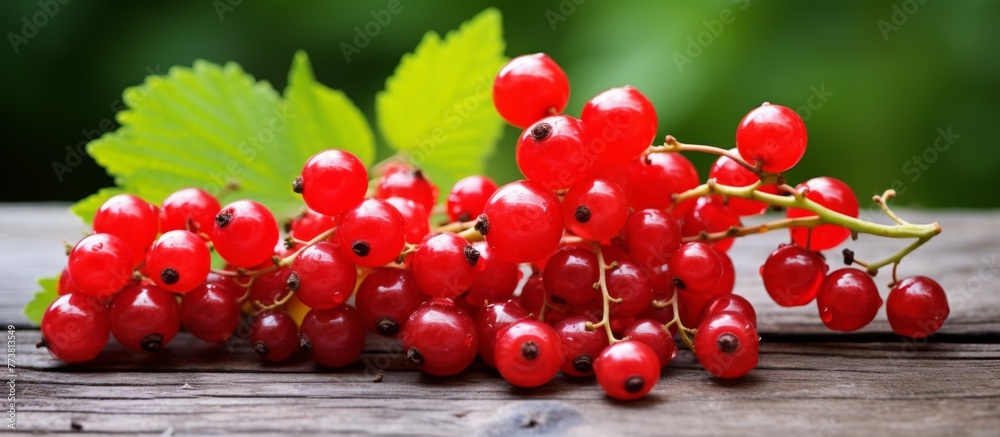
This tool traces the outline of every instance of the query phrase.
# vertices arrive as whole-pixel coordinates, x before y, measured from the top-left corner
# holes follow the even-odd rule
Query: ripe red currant
[[[56,358],[69,363],[83,362],[94,359],[104,347],[110,337],[110,317],[106,307],[96,299],[83,294],[74,293],[59,297],[49,305],[42,317],[41,328],[44,344]]]
[[[582,110],[581,119],[590,133],[593,141],[601,144],[593,147],[599,151],[597,158],[602,165],[613,166],[622,164],[639,156],[651,145],[657,134],[657,114],[651,102],[640,92],[631,85],[604,91],[587,102]]]
[[[412,200],[423,207],[425,211],[431,211],[437,202],[439,190],[426,176],[423,171],[418,168],[411,168],[407,166],[400,166],[389,169],[382,175],[376,188],[375,198],[386,199],[393,197],[400,197]]]
[[[410,266],[419,288],[430,296],[454,298],[467,291],[474,282],[477,274],[477,266],[480,256],[479,252],[465,239],[453,233],[442,233],[428,236],[412,256]]]
[[[744,376],[757,366],[758,360],[760,339],[752,323],[741,313],[724,311],[708,317],[699,325],[694,341],[695,355],[699,362],[710,374],[723,379],[734,379]]]
[[[473,248],[479,253],[476,278],[470,287],[468,293],[463,297],[468,304],[480,306],[485,302],[489,303],[506,301],[511,298],[518,284],[520,277],[520,271],[518,265],[510,262],[494,255],[492,250],[483,240],[472,244]]]
[[[597,318],[586,315],[571,315],[558,322],[554,323],[553,327],[559,336],[562,344],[563,360],[561,370],[568,375],[579,377],[593,375],[593,362],[608,345],[608,337],[603,329],[587,329],[587,323],[597,323]]]
[[[557,251],[549,258],[542,276],[544,287],[552,299],[561,301],[571,305],[583,305],[593,300],[599,293],[593,288],[593,284],[597,283],[599,278],[598,260],[592,251],[586,249],[570,247],[564,247]]]
[[[753,172],[726,156],[720,156],[710,169],[709,178],[714,178],[718,184],[736,187],[745,187],[755,184],[759,179]],[[725,205],[735,214],[742,216],[747,216],[761,214],[767,210],[769,204],[765,202],[733,197],[725,199]],[[772,194],[777,194],[777,188],[773,183],[760,186],[757,191]],[[737,152],[736,148],[728,150],[732,152]]]
[[[340,249],[350,260],[359,266],[372,268],[382,266],[396,259],[399,255],[405,243],[405,223],[400,213],[391,205],[382,200],[374,199],[366,199],[343,213],[339,218],[339,226],[336,236]]]
[[[410,315],[427,299],[427,295],[422,292],[418,286],[410,271],[402,269],[387,267],[382,267],[374,270],[366,276],[358,288],[355,300],[356,307],[365,327],[374,332],[386,337],[396,337],[405,325]]]
[[[561,339],[551,326],[537,320],[525,319],[511,325],[499,333],[495,347],[496,367],[503,378],[515,386],[529,388],[541,386],[551,380],[558,372],[562,364]]]
[[[676,253],[671,258],[669,262],[669,270],[674,274],[674,282],[678,289],[694,293],[709,293],[716,288],[723,276],[724,266],[718,252],[708,245],[701,242],[691,242],[681,245]]]
[[[128,245],[122,239],[110,234],[97,233],[88,236],[79,241],[70,252],[67,269],[72,282],[81,293],[97,298],[108,297],[119,291],[131,279],[132,273],[133,259]]]
[[[716,314],[726,311],[740,313],[756,328],[757,318],[755,310],[750,302],[744,297],[734,294],[722,294],[720,295],[715,295],[706,302],[703,309],[701,320],[707,319]],[[696,323],[691,326],[697,326]]]
[[[530,314],[515,301],[509,300],[508,301],[489,304],[478,314],[475,320],[479,341],[479,355],[486,364],[492,367],[496,367],[494,356],[497,339],[499,333],[514,323],[528,318]]]
[[[849,268],[843,268],[829,274],[824,280],[818,292],[816,300],[819,310],[820,318],[829,329],[840,331],[853,331],[868,325],[875,317],[882,304],[876,285],[871,277],[865,271]]]
[[[335,308],[324,310],[311,309],[303,319],[300,329],[301,337],[299,344],[300,348],[307,352],[312,360],[320,365],[328,367],[341,367],[356,361],[360,355],[364,345],[365,335],[365,329],[357,310],[348,305],[342,305]]]
[[[289,235],[299,240],[306,241],[312,240],[321,234],[335,227],[336,223],[336,218],[322,214],[307,208],[305,212],[294,220],[292,220],[288,229]]]
[[[95,233],[107,233],[120,238],[128,247],[131,258],[132,266],[140,264],[146,256],[146,252],[156,237],[158,230],[158,213],[155,206],[134,195],[128,194],[119,194],[109,199],[99,208],[94,217],[93,228]]]
[[[659,360],[660,367],[666,367],[671,360],[675,357],[678,351],[672,335],[669,331],[665,329],[663,324],[651,319],[636,319],[622,333],[624,337],[644,344],[654,351]]]
[[[390,197],[384,200],[396,209],[400,214],[404,221],[404,239],[406,243],[415,244],[419,244],[422,240],[430,231],[430,226],[429,224],[430,216],[426,209],[420,204],[410,199],[399,197]]]
[[[650,272],[651,276],[651,281],[656,292],[673,294],[672,278],[669,273],[668,263],[681,244],[681,227],[671,215],[659,210],[646,209],[637,212],[628,218],[622,230],[622,240],[629,255]]]
[[[781,246],[770,254],[759,270],[766,290],[773,300],[780,306],[789,307],[806,305],[814,299],[826,275],[828,267],[820,254],[803,248],[797,245],[786,244]]]
[[[252,200],[239,200],[226,206],[216,215],[213,238],[214,247],[220,256],[230,263],[239,267],[250,268],[261,264],[269,260],[274,253],[273,248],[280,238],[277,223],[273,215],[264,205]]]
[[[558,199],[553,193],[530,181],[517,181],[503,186],[492,195],[476,224],[476,229],[485,237],[486,241],[499,257],[515,263],[531,262],[540,259],[553,252],[561,239],[564,230],[561,205]]]
[[[664,210],[672,205],[671,195],[680,193],[698,186],[700,182],[698,172],[690,161],[679,153],[654,153],[640,160],[642,164],[636,177],[636,189],[630,205],[633,210],[652,209]],[[681,217],[693,206],[692,202],[678,204],[674,209],[674,217]]]
[[[682,235],[686,237],[696,236],[702,233],[712,233],[726,231],[732,228],[743,226],[739,217],[723,204],[721,199],[714,197],[699,197],[695,203],[694,207],[686,213],[682,222]],[[725,252],[731,247],[735,240],[733,237],[716,241],[709,243],[717,252]]]
[[[164,290],[179,293],[187,292],[204,282],[211,268],[211,254],[204,240],[197,235],[187,230],[174,230],[167,232],[160,236],[150,249],[147,256],[146,269],[154,283]]]
[[[606,348],[597,358],[594,363],[594,370],[599,385],[610,397],[620,400],[632,400],[641,398],[651,391],[658,381],[661,368],[659,359],[654,351],[648,346],[637,341],[626,340],[617,342]]]
[[[567,229],[577,235],[587,240],[596,241],[605,241],[618,234],[628,218],[628,204],[624,194],[615,183],[602,179],[595,179],[591,178],[574,185],[566,194],[563,200],[563,212]]]
[[[617,265],[611,268],[606,274],[607,291],[612,298],[622,300],[610,304],[610,316],[621,319],[634,317],[647,308],[652,301],[652,287],[648,271],[631,259],[616,260]]]
[[[344,303],[352,294],[357,281],[357,271],[355,266],[333,243],[319,242],[302,250],[292,263],[291,272],[287,280],[289,288],[295,292],[297,298],[310,308],[324,310],[336,307]]]
[[[368,187],[368,175],[364,164],[353,154],[341,150],[331,149],[320,152],[313,156],[305,163],[301,176],[294,181],[293,186],[294,191],[302,194],[303,199],[310,209],[329,216],[336,216],[348,208],[363,200]]]
[[[292,355],[299,347],[298,327],[293,318],[284,312],[271,310],[264,312],[255,318],[251,326],[250,342],[255,352],[267,361],[278,362],[283,361]]]
[[[537,122],[525,129],[519,138],[516,148],[516,160],[519,168],[528,180],[541,185],[552,191],[570,188],[590,174],[593,167],[594,157],[587,149],[590,141],[583,125],[578,119],[565,115],[553,115]]]
[[[494,104],[498,112],[508,123],[523,128],[551,114],[562,112],[568,102],[570,91],[568,79],[564,71],[547,55],[543,53],[519,56],[509,61],[498,74],[494,82],[492,91]]]
[[[180,310],[177,301],[173,295],[151,284],[147,285],[131,284],[115,296],[110,305],[110,323],[111,331],[117,341],[127,348],[136,351],[156,352],[169,343],[180,328]]]
[[[447,212],[450,220],[464,222],[473,220],[481,214],[487,201],[498,188],[497,184],[487,176],[473,175],[464,178],[455,183],[447,199]]]
[[[857,198],[849,186],[840,180],[829,177],[816,177],[796,186],[796,191],[805,193],[806,198],[834,211],[856,218],[860,212]],[[840,226],[829,224],[822,224],[811,229],[799,227],[791,228],[791,235],[797,245],[816,251],[826,250],[834,247],[845,241],[851,234],[850,230]],[[815,214],[806,210],[794,208],[789,208],[786,213],[788,218],[795,218],[815,216]]]
[[[736,131],[736,144],[741,156],[751,165],[760,166],[762,170],[771,173],[780,173],[790,169],[799,162],[806,150],[807,138],[806,126],[800,116],[791,109],[784,106],[765,103],[763,105],[750,111],[742,120]]]
[[[423,304],[412,314],[404,327],[401,334],[402,342],[408,361],[427,374],[438,376],[449,376],[459,373],[471,364],[475,357],[478,349],[478,338],[474,321],[466,312],[458,307],[451,300],[440,298],[433,298]]]
[[[221,209],[219,201],[211,194],[199,188],[186,188],[177,191],[168,196],[163,202],[159,210],[159,230],[162,234],[172,230],[189,230],[197,234],[204,233],[211,239],[214,223],[214,218]]]
[[[180,313],[181,324],[194,336],[204,341],[211,342],[223,341],[229,338],[239,325],[241,314],[237,296],[215,283],[206,283],[200,285],[193,290],[184,294],[181,302]]]
[[[923,338],[937,332],[949,314],[950,310],[945,291],[936,281],[924,276],[914,276],[902,280],[893,287],[887,299],[886,306],[889,323],[895,333],[912,338]]]

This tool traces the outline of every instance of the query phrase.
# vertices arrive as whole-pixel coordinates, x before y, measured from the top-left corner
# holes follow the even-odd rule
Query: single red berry
[[[806,198],[832,210],[851,217],[858,217],[859,211],[858,200],[849,186],[840,180],[829,177],[816,177],[796,186],[796,191],[805,193]],[[846,240],[851,235],[851,231],[845,227],[829,224],[823,224],[812,228],[794,227],[790,229],[791,235],[795,243],[803,247],[816,251],[826,250],[835,247]],[[787,218],[797,218],[815,216],[811,211],[795,208],[789,208],[786,213]]]
[[[695,349],[695,355],[699,362],[710,374],[723,379],[734,379],[744,376],[757,366],[758,360],[760,339],[752,323],[742,314],[734,312],[719,312],[705,319],[698,327],[694,342]]]
[[[57,294],[60,296],[73,293],[74,292],[78,292],[78,288],[73,283],[68,272],[68,269],[64,268],[60,274],[58,278],[57,287]]]
[[[709,178],[715,179],[718,184],[736,187],[744,187],[752,185],[760,180],[753,172],[726,156],[720,156],[710,169]],[[761,214],[767,210],[768,204],[764,202],[734,197],[724,199],[724,203],[732,213],[742,216],[747,216]],[[777,194],[777,186],[770,184],[759,186],[757,191],[770,194]],[[714,196],[721,201],[723,196]],[[730,152],[738,152],[734,147]]]
[[[376,268],[364,278],[358,288],[355,300],[356,307],[365,327],[369,330],[386,337],[397,337],[412,313],[427,299],[427,295],[420,290],[410,271],[402,269],[388,267]]]
[[[805,153],[807,142],[806,125],[796,112],[785,106],[764,103],[763,105],[750,111],[741,121],[736,132],[736,144],[741,156],[751,165],[760,166],[762,170],[771,173],[779,173],[789,170],[798,163]]]
[[[115,339],[124,346],[134,351],[156,352],[169,343],[180,328],[180,308],[174,295],[151,284],[145,285],[133,284],[128,286],[115,296],[110,305],[110,327]]]
[[[660,367],[666,367],[671,360],[675,357],[678,351],[677,346],[673,339],[673,335],[665,329],[663,324],[651,319],[636,319],[623,331],[622,335],[627,339],[639,342],[644,344],[654,351],[659,360]]]
[[[367,199],[347,210],[338,219],[339,225],[336,236],[341,251],[354,263],[362,267],[380,267],[396,259],[402,250],[405,242],[405,223],[402,216],[397,209],[385,201],[376,199]]]
[[[605,241],[618,234],[628,218],[628,204],[624,194],[615,183],[602,179],[595,179],[591,178],[574,185],[565,195],[563,201],[563,212],[567,229],[584,239],[594,241]]]
[[[882,304],[876,285],[873,280],[868,274],[861,270],[849,268],[843,268],[829,274],[824,280],[818,292],[816,299],[819,310],[820,318],[829,329],[840,331],[853,331],[868,325],[875,317]]]
[[[703,309],[701,320],[705,320],[716,314],[726,311],[740,313],[756,328],[757,317],[755,310],[750,302],[744,297],[734,294],[722,294],[720,295],[715,295],[706,302]],[[697,326],[696,323],[691,326]]]
[[[497,184],[488,177],[479,175],[472,175],[459,180],[453,186],[447,200],[447,213],[450,220],[462,222],[472,221],[482,213],[487,201],[498,188]]]
[[[211,342],[223,341],[229,338],[239,325],[241,320],[241,314],[237,296],[216,283],[206,283],[200,285],[190,292],[184,294],[181,302],[180,313],[181,324],[194,336],[204,341]]]
[[[495,347],[495,359],[496,366],[502,377],[514,386],[532,388],[543,385],[552,379],[560,369],[563,360],[560,337],[551,326],[537,320],[525,319],[511,325],[499,333]]]
[[[423,207],[425,211],[433,210],[439,195],[439,190],[426,176],[424,172],[418,168],[411,168],[407,166],[398,166],[383,173],[376,188],[375,197],[379,199],[388,199],[392,197],[400,197],[412,200]]]
[[[291,272],[287,280],[289,288],[295,292],[297,298],[310,308],[322,310],[330,309],[341,305],[350,297],[357,282],[357,271],[355,266],[333,243],[319,242],[302,250],[292,263]]]
[[[194,233],[184,230],[173,230],[165,233],[157,239],[147,254],[146,269],[154,283],[164,290],[177,293],[188,292],[206,280],[211,268],[211,254],[204,240]]]
[[[477,266],[480,256],[479,252],[465,239],[453,233],[441,233],[427,236],[413,255],[409,265],[420,289],[432,297],[443,297],[454,298],[467,291],[474,282],[477,274]]]
[[[255,318],[251,326],[250,342],[255,352],[267,361],[278,362],[283,361],[289,357],[298,349],[299,343],[298,327],[292,317],[282,311],[267,311]]]
[[[111,234],[97,233],[88,236],[79,241],[70,252],[67,269],[72,282],[81,293],[96,298],[106,298],[116,293],[130,281],[132,275],[133,259],[128,245],[121,239]]]
[[[937,332],[948,316],[950,312],[946,294],[942,287],[935,281],[925,276],[914,276],[902,280],[893,287],[887,299],[886,306],[889,323],[895,333],[912,338],[923,338]]]
[[[526,281],[519,296],[516,301],[527,311],[533,314],[539,314],[543,305],[543,300],[545,292],[542,275],[536,273]]]
[[[390,197],[384,200],[396,209],[400,214],[404,221],[404,238],[406,243],[415,244],[419,244],[422,240],[430,231],[430,226],[429,224],[430,216],[427,210],[420,204],[410,199],[399,197]]]
[[[55,357],[63,361],[71,363],[90,361],[98,355],[108,341],[110,334],[110,317],[105,305],[90,296],[75,293],[59,297],[49,305],[42,317],[41,328],[44,344]]]
[[[494,105],[499,113],[508,123],[523,128],[549,115],[562,112],[568,102],[570,91],[569,81],[564,71],[545,53],[518,56],[509,61],[498,74],[494,81],[492,93]]]
[[[239,200],[226,206],[216,215],[213,238],[214,247],[220,256],[233,265],[246,268],[254,267],[269,260],[273,254],[273,248],[280,238],[277,223],[273,215],[264,205],[252,200]]]
[[[568,189],[589,175],[593,169],[594,155],[587,149],[590,141],[583,124],[577,119],[566,115],[553,115],[537,122],[525,129],[519,138],[516,148],[516,160],[519,168],[527,179],[552,191]]]
[[[698,186],[700,182],[698,172],[690,161],[679,153],[654,153],[640,160],[641,164],[636,179],[636,189],[630,205],[633,210],[652,209],[665,210],[672,205],[672,195],[681,193]],[[681,217],[693,206],[693,202],[686,202],[675,206],[673,210],[675,217]]]
[[[529,313],[516,302],[512,300],[489,304],[477,316],[475,320],[479,341],[479,356],[489,366],[496,367],[494,356],[496,343],[499,333],[514,323],[529,318]]]
[[[478,338],[475,323],[469,315],[448,299],[433,298],[423,304],[412,314],[404,327],[401,334],[402,342],[408,361],[424,372],[436,376],[449,376],[459,373],[471,364],[475,357],[478,349]]]
[[[542,278],[545,289],[552,299],[557,299],[571,305],[582,305],[591,301],[601,293],[593,288],[593,284],[597,283],[599,278],[598,260],[592,251],[586,249],[570,247],[564,247],[551,256],[546,264]]]
[[[214,226],[214,218],[221,209],[219,201],[211,194],[200,188],[186,188],[177,191],[168,196],[163,202],[159,210],[159,230],[162,234],[172,230],[188,230],[199,234],[204,233],[211,239]]]
[[[659,359],[656,354],[649,346],[637,341],[626,340],[617,342],[606,348],[597,358],[594,363],[594,370],[599,385],[610,397],[620,400],[632,400],[641,398],[651,391],[659,379],[661,367]]]
[[[331,149],[320,152],[313,156],[305,163],[301,176],[294,181],[293,188],[297,193],[301,193],[305,202],[309,208],[325,215],[336,216],[352,206],[363,200],[368,187],[368,175],[364,164],[353,154],[341,150]]]
[[[492,195],[476,224],[476,229],[485,237],[486,241],[498,256],[511,262],[518,263],[530,262],[540,259],[553,252],[563,236],[564,225],[560,202],[553,193],[530,181],[517,181],[503,186]]]
[[[157,208],[153,205],[136,196],[129,194],[120,194],[110,198],[99,208],[94,217],[93,228],[95,233],[105,233],[114,235],[122,240],[128,247],[131,258],[132,266],[139,265],[145,258],[146,252],[155,239],[158,232],[158,215]]]
[[[677,221],[669,214],[659,210],[645,209],[632,214],[626,222],[622,230],[622,241],[629,255],[650,272],[652,284],[656,293],[672,295],[673,291],[672,277],[669,273],[668,263],[682,243],[681,228]]]
[[[561,340],[563,356],[561,371],[569,375],[579,377],[593,375],[593,369],[594,361],[609,344],[608,336],[603,328],[595,329],[587,329],[588,323],[597,323],[597,318],[590,315],[571,315],[552,325]]]
[[[614,261],[618,264],[612,267],[606,274],[606,282],[609,295],[614,299],[621,299],[621,302],[610,302],[610,316],[621,319],[634,317],[647,308],[652,301],[652,286],[649,273],[642,266],[630,259]]]
[[[335,308],[324,310],[311,309],[303,319],[300,329],[299,347],[307,352],[312,360],[320,365],[328,367],[341,367],[356,361],[360,355],[364,345],[365,337],[365,330],[357,310],[348,305],[342,305]]]
[[[598,161],[603,166],[616,166],[638,157],[652,144],[657,132],[657,116],[654,106],[642,93],[631,86],[610,89],[599,94],[585,104],[581,114],[581,119],[591,134]]]
[[[336,218],[322,214],[307,208],[304,213],[292,221],[288,230],[290,236],[302,241],[310,241],[322,234],[330,230],[336,226]]]
[[[478,271],[475,279],[464,298],[467,303],[480,306],[485,302],[492,303],[505,301],[511,298],[520,280],[520,270],[517,264],[508,261],[494,255],[492,250],[484,241],[472,243],[473,248],[480,254],[476,266]]]
[[[694,207],[686,213],[682,222],[682,236],[691,237],[706,233],[714,233],[726,231],[742,226],[739,217],[723,204],[721,199],[713,197],[699,197],[696,201]],[[735,238],[726,238],[708,243],[719,252],[725,252],[734,244]]]
[[[674,283],[678,289],[694,293],[709,293],[718,286],[723,276],[724,266],[718,252],[708,245],[701,242],[691,242],[681,245],[676,253],[671,258],[669,262],[669,270],[674,274]]]
[[[765,289],[771,297],[778,305],[786,307],[803,306],[813,301],[826,275],[828,267],[820,254],[803,248],[797,245],[786,244],[781,246],[770,254],[760,269]]]

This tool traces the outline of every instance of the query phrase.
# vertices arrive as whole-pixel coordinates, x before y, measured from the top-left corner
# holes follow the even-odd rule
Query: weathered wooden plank
[[[904,210],[900,213],[913,222],[939,221],[946,231],[907,259],[901,266],[900,275],[925,274],[937,279],[949,293],[952,312],[948,322],[942,329],[942,333],[1000,333],[1000,268],[1000,234],[994,230],[1000,223],[1000,211],[929,211]],[[63,242],[79,239],[84,225],[65,211],[65,205],[0,205],[0,294],[6,298],[0,301],[0,322],[13,323],[22,326],[28,323],[20,311],[35,289],[36,278],[58,272],[64,262]],[[774,304],[764,291],[757,270],[770,251],[787,238],[785,231],[739,239],[730,253],[737,267],[737,292],[749,298],[756,305],[760,330],[765,333],[799,333],[812,334],[828,332],[819,320],[814,304],[796,308],[781,308]],[[900,249],[906,243],[880,238],[863,236],[858,240],[844,245],[855,250],[859,259],[875,259],[886,256]],[[890,332],[883,310],[872,324],[860,332],[877,333]],[[829,251],[831,268],[840,268],[838,251]],[[882,286],[888,281],[886,272],[878,278]],[[871,214],[870,219],[885,222],[880,216]]]
[[[232,353],[224,348],[209,350],[195,346],[196,340],[181,334],[170,355],[140,364],[135,355],[111,345],[100,361],[82,366],[64,366],[28,346],[39,337],[37,331],[18,331],[18,430],[67,433],[75,423],[83,432],[159,434],[163,432],[211,434],[353,433],[443,435],[507,435],[528,433],[558,435],[697,435],[796,434],[849,435],[891,433],[913,435],[994,435],[1000,424],[1000,344],[928,344],[916,349],[902,343],[763,343],[760,366],[742,381],[726,382],[710,378],[685,351],[671,363],[651,396],[634,403],[619,403],[606,398],[593,381],[560,377],[538,390],[514,389],[481,365],[452,378],[433,378],[411,370],[380,341],[369,342],[363,358],[388,364],[383,382],[374,384],[361,365],[343,370],[320,371],[303,360],[277,365],[259,363],[243,346]]]

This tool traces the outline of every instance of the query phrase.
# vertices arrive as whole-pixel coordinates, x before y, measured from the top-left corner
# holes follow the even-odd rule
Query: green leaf
[[[40,324],[43,315],[48,306],[58,297],[57,289],[58,277],[51,277],[49,278],[42,278],[38,280],[38,284],[42,289],[36,293],[31,301],[25,306],[24,311],[27,318],[36,324]]]
[[[376,95],[376,108],[379,130],[392,148],[404,154],[411,163],[421,167],[439,186],[448,187],[462,177],[484,171],[486,159],[491,156],[502,132],[503,123],[493,106],[491,98],[492,80],[505,62],[501,15],[496,9],[490,7],[442,39],[436,32],[427,32],[413,53],[404,55],[393,76],[386,81],[386,90]]]
[[[164,76],[150,76],[143,85],[124,90],[126,109],[118,114],[120,128],[88,144],[88,152],[112,175],[121,191],[135,194],[157,204],[175,190],[186,187],[200,187],[220,196],[223,203],[242,198],[254,199],[263,203],[279,216],[290,213],[301,206],[301,198],[290,190],[290,183],[299,173],[306,158],[323,149],[337,147],[351,151],[370,161],[375,151],[370,129],[356,107],[341,93],[329,89],[315,82],[306,55],[296,56],[286,103],[267,82],[258,82],[233,62],[222,66],[197,60],[192,68],[174,67]],[[109,191],[87,198],[73,210],[88,222]],[[240,187],[236,190],[225,189],[232,182]]]

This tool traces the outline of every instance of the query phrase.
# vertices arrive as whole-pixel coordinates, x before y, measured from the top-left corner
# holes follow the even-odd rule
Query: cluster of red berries
[[[759,339],[753,305],[733,292],[736,271],[727,253],[734,238],[707,238],[741,226],[741,217],[765,212],[767,202],[710,195],[678,201],[677,196],[700,185],[699,173],[681,153],[649,153],[657,131],[657,117],[652,103],[634,87],[612,88],[587,102],[579,119],[562,113],[570,96],[564,71],[544,53],[512,59],[495,79],[493,94],[497,111],[509,122],[525,129],[517,141],[516,161],[527,179],[499,186],[484,176],[469,176],[452,186],[444,211],[437,210],[438,188],[419,170],[403,163],[382,166],[372,185],[363,162],[343,150],[326,150],[311,157],[291,186],[305,201],[304,213],[288,222],[284,239],[273,213],[253,200],[239,200],[223,207],[210,193],[192,187],[175,192],[158,207],[128,193],[111,198],[95,213],[94,232],[75,245],[59,282],[59,296],[41,320],[44,341],[55,356],[70,363],[94,359],[112,335],[127,348],[153,353],[168,343],[182,326],[196,337],[213,342],[230,339],[246,312],[250,315],[249,343],[265,360],[282,361],[301,349],[321,366],[345,366],[359,358],[367,332],[400,339],[408,361],[432,376],[458,374],[479,357],[515,386],[536,388],[561,372],[574,376],[594,375],[608,395],[622,400],[643,397],[657,383],[661,370],[678,353],[674,338],[678,334],[712,376],[738,379],[757,366]],[[855,330],[869,323],[882,303],[872,278],[862,270],[842,269],[829,274],[820,250],[831,249],[851,235],[846,228],[825,224],[791,229],[793,243],[779,247],[760,268],[766,290],[781,306],[798,306],[817,301],[821,318],[832,330]],[[778,174],[796,165],[806,150],[804,122],[787,107],[766,104],[749,112],[736,131],[737,150],[719,158],[708,175],[716,183],[740,188],[758,184],[762,174]],[[935,332],[949,311],[943,290],[929,278],[914,277],[896,283],[886,304],[891,325],[900,334],[918,338]],[[833,178],[815,178],[795,187],[799,194],[843,215],[858,216],[858,202],[848,186]],[[228,263],[225,270],[210,270],[212,249]],[[431,216],[444,213],[448,223],[431,231]],[[811,217],[809,210],[788,209],[787,218]],[[772,183],[755,189],[778,194],[783,187]]]

